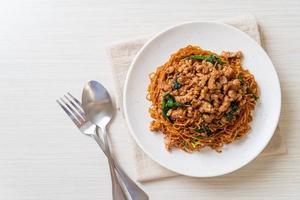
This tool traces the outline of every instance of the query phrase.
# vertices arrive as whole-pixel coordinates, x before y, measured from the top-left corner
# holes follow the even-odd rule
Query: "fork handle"
[[[127,200],[126,196],[123,190],[117,177],[116,172],[114,168],[114,164],[112,160],[107,157],[108,159],[110,171],[111,176],[112,188],[112,192],[113,200]],[[97,135],[93,135],[93,137],[97,143],[101,148],[101,149],[103,148],[103,144],[99,137]]]
[[[109,159],[108,158],[110,171],[111,176],[112,186],[112,192],[113,200],[127,200],[127,199],[123,190],[118,179],[115,171],[113,165]]]
[[[114,159],[111,155],[111,154],[107,139],[107,134],[105,133],[102,135],[104,135],[105,145],[102,141],[98,136],[99,134],[99,127],[96,128],[97,138],[99,138],[99,145],[109,160],[111,160],[114,166],[126,188],[132,200],[148,200],[149,198],[147,194],[129,177]],[[106,132],[106,128],[102,131],[105,131]]]

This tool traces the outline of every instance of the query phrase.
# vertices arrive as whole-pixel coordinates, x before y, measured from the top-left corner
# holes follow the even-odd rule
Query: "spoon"
[[[103,91],[98,89],[92,88],[95,90],[90,90],[89,87],[85,87],[83,91],[82,98],[82,107],[86,114],[89,121],[90,121],[96,125],[96,135],[91,135],[95,140],[101,148],[107,157],[108,158],[111,177],[112,187],[112,195],[114,200],[127,200],[126,195],[122,188],[117,176],[116,172],[114,168],[114,162],[111,156],[108,145],[107,141],[103,142],[100,137],[98,131],[99,133],[99,127],[106,132],[106,126],[110,121],[112,117],[112,110],[113,112],[112,106],[109,102],[111,98]],[[94,102],[93,98],[101,100],[97,102]]]
[[[110,122],[113,116],[114,110],[112,102],[109,94],[107,90],[99,82],[95,81],[89,81],[85,86],[83,90],[82,97],[82,104],[83,108],[87,114],[88,118],[98,127],[96,130],[100,138],[99,129],[101,130],[105,145],[104,153],[106,153],[108,158],[109,162],[111,168],[115,168],[120,178],[124,184],[132,200],[149,200],[148,195],[127,175],[119,165],[111,156],[108,140],[107,126]]]

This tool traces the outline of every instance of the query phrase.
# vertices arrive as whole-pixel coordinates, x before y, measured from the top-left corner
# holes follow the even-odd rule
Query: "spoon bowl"
[[[89,81],[85,86],[83,90],[82,97],[82,106],[85,111],[87,114],[88,119],[90,119],[93,123],[97,125],[103,130],[111,120],[112,119],[114,110],[110,95],[109,94],[103,85],[96,81]]]

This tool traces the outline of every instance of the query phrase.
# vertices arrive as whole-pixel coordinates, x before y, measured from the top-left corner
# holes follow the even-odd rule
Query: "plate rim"
[[[280,81],[275,67],[271,59],[267,53],[261,45],[260,45],[252,38],[247,34],[239,29],[231,25],[222,22],[212,21],[205,21],[199,20],[201,21],[193,21],[180,23],[176,25],[171,26],[159,32],[150,38],[137,53],[134,57],[131,63],[127,72],[122,96],[123,98],[122,103],[123,107],[124,117],[130,133],[141,150],[151,159],[161,166],[171,171],[185,176],[202,178],[209,177],[215,177],[224,175],[232,173],[244,167],[250,163],[261,154],[261,153],[266,147],[268,145],[274,134],[278,125],[281,113],[282,107],[282,95]],[[275,74],[274,78],[278,81],[279,96],[278,103],[279,101],[279,106],[274,126],[269,129],[272,133],[267,140],[264,141],[264,143],[258,153],[253,155],[249,160],[235,169],[219,173],[215,173],[214,175],[206,175],[206,176],[187,173],[184,171],[177,171],[170,168],[158,160],[149,152],[143,147],[139,141],[135,133],[134,132],[128,117],[127,96],[126,96],[128,89],[129,78],[132,71],[137,60],[140,55],[148,45],[152,43],[155,39],[171,30],[187,25],[192,24],[202,24],[209,23],[222,26],[226,28],[232,29],[239,32],[245,36],[251,41],[256,43],[257,48],[260,48],[270,62],[274,70]]]

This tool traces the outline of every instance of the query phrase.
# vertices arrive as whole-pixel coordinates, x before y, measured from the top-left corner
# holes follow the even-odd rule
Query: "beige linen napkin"
[[[134,57],[140,49],[150,37],[146,37],[137,39],[120,43],[110,46],[107,50],[113,73],[115,83],[117,98],[118,113],[117,114],[120,119],[117,123],[125,123],[122,113],[122,93],[125,79],[127,71]],[[144,182],[174,176],[179,175],[166,169],[161,166],[146,156],[133,140],[130,135],[128,129],[121,131],[127,131],[122,137],[128,137],[129,142],[132,142],[131,146],[134,156],[136,171],[136,179],[141,182]],[[232,19],[222,20],[222,22],[226,23],[235,27],[246,33],[261,45],[262,45],[262,37],[256,20],[254,16],[250,15],[246,15],[238,17]],[[278,127],[272,139],[268,145],[261,154],[260,156],[273,155],[285,153],[287,151],[284,140],[282,134]],[[115,153],[119,154],[123,151],[115,151]],[[123,155],[115,155],[118,157]],[[111,125],[114,126],[115,122]],[[126,125],[122,126],[127,128]],[[112,140],[112,145],[114,142]],[[118,148],[117,146],[113,148]]]

